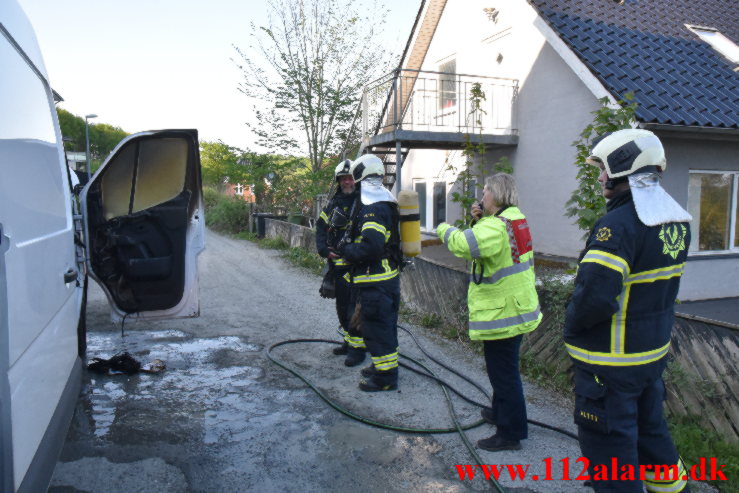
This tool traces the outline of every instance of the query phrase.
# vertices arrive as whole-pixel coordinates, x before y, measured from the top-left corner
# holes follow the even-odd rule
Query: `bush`
[[[237,233],[248,230],[248,220],[250,212],[249,204],[242,199],[237,197],[228,197],[215,192],[215,196],[212,192],[206,192],[206,225],[218,231],[229,233]],[[208,205],[209,201],[212,205]]]
[[[209,212],[218,202],[222,196],[217,190],[211,187],[203,187],[203,198],[206,212]]]

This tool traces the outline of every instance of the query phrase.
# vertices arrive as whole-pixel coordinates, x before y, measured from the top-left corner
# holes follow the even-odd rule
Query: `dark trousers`
[[[644,485],[648,491],[675,491],[690,492],[685,482],[682,478],[681,461],[672,440],[663,414],[664,386],[661,376],[639,380],[630,376],[623,384],[597,376],[589,370],[575,366],[575,391],[576,395],[575,422],[578,426],[578,435],[582,453],[590,462],[590,472],[596,492],[642,493]],[[680,478],[673,480],[663,475],[659,478],[654,478],[654,465],[667,466],[677,465]],[[639,464],[649,467],[644,483],[639,478]],[[617,480],[610,477],[614,458],[619,468]],[[635,471],[633,479],[621,474],[624,466]],[[608,476],[599,475],[597,471],[607,469]]]
[[[343,278],[344,272],[337,270],[336,283],[335,282],[336,306],[337,316],[342,329],[349,333],[352,337],[359,337],[358,329],[350,327],[350,323],[355,307],[355,301],[352,295],[352,287],[350,283]]]
[[[497,434],[507,440],[522,440],[528,437],[527,417],[526,408],[519,368],[519,351],[523,335],[519,335],[511,338],[484,341],[484,352],[487,371],[493,390],[492,409],[497,428]]]
[[[368,351],[373,359],[373,364],[380,358],[386,358],[390,355],[395,354],[394,364],[390,363],[391,367],[378,372],[383,384],[393,383],[397,382],[397,355],[398,349],[397,322],[400,303],[400,286],[399,277],[390,280],[360,286],[359,295],[361,306],[362,333]],[[375,363],[376,369],[381,369]]]

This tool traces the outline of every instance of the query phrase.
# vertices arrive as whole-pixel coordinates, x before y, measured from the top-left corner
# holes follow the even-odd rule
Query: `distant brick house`
[[[228,196],[236,196],[240,197],[247,202],[254,203],[256,199],[254,195],[251,190],[251,186],[247,185],[243,185],[240,183],[234,184],[230,183],[226,183],[224,193]]]

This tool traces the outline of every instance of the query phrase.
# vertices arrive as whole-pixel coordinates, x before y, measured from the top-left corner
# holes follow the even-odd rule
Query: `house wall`
[[[574,161],[575,151],[571,144],[592,118],[591,112],[599,107],[597,100],[548,43],[533,23],[536,18],[534,10],[523,0],[507,0],[487,1],[472,0],[463,2],[449,2],[444,11],[421,70],[436,71],[444,61],[456,58],[457,73],[517,79],[519,83],[516,122],[519,138],[519,146],[491,151],[486,155],[483,175],[489,175],[493,165],[501,156],[507,156],[512,163],[519,187],[521,208],[529,219],[534,236],[534,248],[539,252],[558,256],[575,257],[582,246],[581,233],[564,214],[564,205],[575,186],[576,168],[570,164]],[[457,173],[448,169],[450,164],[461,170],[465,161],[462,151],[412,150],[403,167],[403,183],[407,185],[422,179],[427,181],[427,210],[432,210],[431,184],[434,180],[452,183]],[[460,216],[460,208],[450,199],[454,188],[447,186],[447,220],[451,222]],[[495,23],[489,19],[483,8],[496,8],[499,12]]]
[[[592,112],[601,106],[591,91],[552,47],[534,24],[536,13],[525,0],[468,0],[447,3],[421,69],[436,72],[442,63],[456,57],[456,73],[511,78],[519,81],[515,123],[520,138],[517,147],[493,149],[486,154],[481,179],[490,174],[494,163],[506,155],[513,166],[520,193],[520,205],[530,222],[536,252],[574,259],[583,246],[582,233],[565,214],[565,205],[576,185],[575,149],[572,144],[593,118]],[[663,179],[663,186],[682,206],[687,207],[689,169],[724,170],[739,170],[739,143],[716,140],[707,134],[658,133],[665,144],[669,168]],[[682,301],[739,296],[739,258],[735,255],[711,256],[690,255],[679,296]],[[465,161],[461,151],[427,150],[411,150],[404,165],[402,182],[407,189],[420,179],[427,182],[426,211],[433,209],[433,181],[447,182],[447,223],[460,218],[461,210],[451,199],[456,170],[462,170]],[[496,23],[490,20],[483,8],[494,8],[499,11]],[[430,220],[422,226],[429,232],[432,228]]]
[[[672,132],[659,134],[665,148],[668,167],[663,177],[663,185],[680,204],[687,209],[688,199],[689,170],[726,171],[739,171],[739,142],[716,140],[710,140],[710,135],[703,135],[700,140]],[[739,295],[739,254],[717,255],[691,254],[687,263],[678,298],[685,301],[692,300],[733,297]]]

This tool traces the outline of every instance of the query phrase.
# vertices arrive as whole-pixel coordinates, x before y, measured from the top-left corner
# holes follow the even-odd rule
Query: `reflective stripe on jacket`
[[[608,213],[597,222],[590,235],[579,264],[573,295],[567,310],[565,325],[565,340],[567,351],[577,362],[603,368],[645,365],[660,360],[668,353],[674,318],[674,305],[685,264],[690,237],[689,225],[685,223],[673,223],[649,227],[639,221],[630,192],[626,192],[608,202]]]
[[[525,217],[517,207],[508,207],[495,216],[483,217],[472,229],[460,230],[443,222],[437,228],[438,235],[454,255],[473,261],[471,278],[468,290],[469,334],[471,340],[490,340],[508,338],[534,330],[542,320],[535,284],[531,238]],[[476,272],[478,281],[482,265],[482,281],[478,285],[472,279]]]
[[[321,212],[316,223],[316,248],[319,255],[325,258],[329,256],[329,247],[334,247],[344,234],[346,227],[340,229],[336,231],[331,231],[329,224],[334,209],[338,208],[344,215],[348,217],[352,206],[358,193],[346,194],[338,192]],[[348,267],[348,263],[343,259],[338,259],[333,262],[336,267]]]
[[[359,214],[359,218],[354,228],[355,237],[353,243],[345,246],[341,253],[343,258],[352,265],[352,274],[353,284],[361,286],[391,280],[399,275],[399,267],[394,259],[388,257],[390,250],[395,249],[399,254],[398,231],[399,225],[396,205],[388,202],[380,202],[368,205],[363,205]]]

